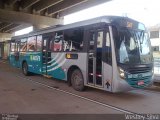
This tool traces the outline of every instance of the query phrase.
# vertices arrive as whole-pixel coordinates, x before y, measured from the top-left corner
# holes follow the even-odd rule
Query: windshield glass
[[[152,55],[151,50],[150,43],[149,39],[148,34],[146,31],[134,30],[126,28],[122,28],[117,30],[116,28],[113,28],[113,35],[115,43],[116,52],[117,60],[118,63],[128,64],[133,63],[131,64],[147,63],[151,63],[152,59]]]

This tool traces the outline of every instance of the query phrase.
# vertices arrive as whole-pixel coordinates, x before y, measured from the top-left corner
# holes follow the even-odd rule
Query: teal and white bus
[[[30,33],[29,34],[15,37],[13,37],[11,41],[10,54],[10,62],[13,66],[21,68],[24,75],[28,75],[30,73],[34,73],[52,77],[58,80],[62,80],[67,81],[69,85],[72,85],[75,90],[82,91],[85,86],[93,87],[99,89],[112,92],[126,91],[135,88],[143,88],[148,86],[152,84],[153,76],[153,58],[151,48],[150,40],[147,32],[145,26],[141,23],[126,17],[110,16],[104,16],[88,20],[67,25],[55,27],[51,27]]]

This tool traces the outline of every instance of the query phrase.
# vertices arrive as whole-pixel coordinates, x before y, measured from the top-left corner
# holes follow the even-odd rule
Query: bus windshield
[[[113,35],[115,43],[116,52],[117,60],[118,63],[127,64],[147,64],[152,62],[152,56],[150,44],[149,37],[147,32],[143,30],[134,30],[126,28],[116,29],[114,27],[113,31]]]

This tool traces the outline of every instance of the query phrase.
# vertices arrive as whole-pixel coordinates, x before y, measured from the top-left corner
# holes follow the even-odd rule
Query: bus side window
[[[36,36],[32,36],[34,37],[29,37],[27,43],[27,51],[36,51]]]
[[[110,39],[109,32],[107,32],[106,35],[106,47],[110,47]]]
[[[83,33],[84,33],[82,28],[73,28],[75,29],[71,29],[64,31],[64,45],[63,43],[64,47],[63,45],[64,51],[71,51],[69,52],[78,51],[82,51],[83,49],[83,45],[84,47],[83,42]]]
[[[94,49],[95,39],[95,33],[94,32],[90,32],[89,41],[89,51],[95,50]]]
[[[98,32],[98,37],[97,44],[97,48],[102,48],[103,42],[103,30],[102,32]]]
[[[54,38],[54,47],[53,45],[54,51],[62,51],[63,43],[63,32],[56,32]]]
[[[17,51],[17,41],[15,41],[14,53],[15,52]]]
[[[16,45],[16,52],[19,52],[20,50],[20,42],[21,41],[17,40]]]
[[[40,36],[37,36],[37,43],[36,41],[37,45],[37,51],[41,51],[42,49],[42,35],[38,35]]]
[[[11,42],[10,51],[13,52],[15,51],[15,42]]]
[[[26,51],[27,49],[27,38],[23,38],[22,40],[21,38],[20,51]]]

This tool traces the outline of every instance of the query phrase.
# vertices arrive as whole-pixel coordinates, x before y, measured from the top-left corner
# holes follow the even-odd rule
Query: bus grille
[[[132,74],[141,73],[152,71],[150,70],[153,68],[149,67],[137,67],[133,68],[129,68],[128,71],[128,72]]]
[[[135,88],[142,88],[146,87],[150,84],[151,80],[152,77],[150,76],[146,76],[148,77],[139,78],[141,79],[137,78],[133,78],[127,79],[128,84]],[[145,83],[142,85],[138,85],[138,81],[142,81]]]
[[[152,72],[153,65],[147,65],[149,66],[145,65],[138,65],[140,66],[135,65],[134,67],[132,66],[131,68],[131,66],[126,69],[127,72],[125,73],[126,75],[126,80],[129,85],[134,88],[144,88],[150,85],[152,80],[153,73]]]

